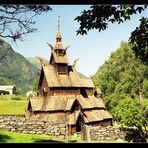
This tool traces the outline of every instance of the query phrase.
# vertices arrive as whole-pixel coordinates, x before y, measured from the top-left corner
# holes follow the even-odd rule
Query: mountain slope
[[[43,63],[48,64],[49,64],[49,61],[46,59],[42,57],[37,58],[39,57],[26,57],[26,59],[36,67],[39,69],[41,69],[41,63],[39,59],[39,58],[42,59]],[[87,77],[83,74],[79,72],[78,73],[81,78],[89,78]]]
[[[26,59],[36,67],[39,69],[41,69],[41,63],[39,59],[39,58],[43,60],[43,63],[48,64],[50,62],[48,60],[43,58],[44,57],[38,57],[40,58],[36,57],[26,57]]]
[[[19,93],[23,93],[24,94],[29,90],[32,88],[33,82],[36,78],[38,78],[39,73],[39,69],[38,69],[32,64],[24,57],[20,54],[15,52],[8,43],[7,44],[4,40],[0,39],[0,85],[2,85],[15,84]]]

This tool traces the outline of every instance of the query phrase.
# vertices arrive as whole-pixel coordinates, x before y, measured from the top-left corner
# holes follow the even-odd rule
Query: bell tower
[[[55,69],[58,73],[59,74],[68,74],[68,65],[69,61],[66,53],[67,49],[68,48],[64,48],[62,44],[62,36],[60,30],[60,15],[58,18],[58,31],[56,35],[56,42],[55,47],[52,47],[51,54],[51,56],[49,64],[54,65]]]

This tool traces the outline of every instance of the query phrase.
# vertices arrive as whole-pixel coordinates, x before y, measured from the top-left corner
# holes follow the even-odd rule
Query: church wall
[[[26,117],[34,120],[43,120],[47,121],[51,123],[56,123],[54,124],[59,123],[66,123],[66,117],[65,112],[60,111],[62,112],[57,111],[49,112],[44,112],[39,111],[35,112],[31,112],[33,113],[29,115],[30,114],[27,115],[26,113]]]
[[[44,75],[43,80],[40,90],[41,88],[40,92],[41,90],[41,96],[49,96],[53,95],[53,90],[51,89],[49,89],[46,78],[45,77]],[[45,91],[46,94],[44,94]]]
[[[54,96],[59,95],[79,95],[80,94],[80,90],[76,88],[59,88],[61,89],[57,88],[54,88],[53,91],[53,95],[56,95]]]
[[[42,88],[46,87],[47,89],[48,87],[47,81],[44,75],[42,85]]]

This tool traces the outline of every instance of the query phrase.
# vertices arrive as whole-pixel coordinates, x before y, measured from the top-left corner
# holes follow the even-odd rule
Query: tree
[[[147,5],[140,6],[132,5],[92,5],[88,11],[84,10],[81,15],[76,17],[75,20],[79,22],[80,22],[80,26],[78,30],[77,31],[77,35],[80,34],[82,35],[87,34],[88,31],[93,29],[97,29],[99,32],[107,29],[110,22],[111,23],[117,23],[119,24],[131,19],[131,16],[134,14],[140,13],[145,10],[146,10],[147,6]],[[130,43],[134,44],[133,45],[133,48],[132,48],[135,53],[135,55],[143,61],[148,64],[148,40],[147,42],[148,34],[148,22],[146,18],[143,18],[142,17],[140,26],[134,31],[131,33],[131,37],[129,39]]]
[[[142,110],[143,116],[146,120],[146,126],[148,125],[148,99],[145,99],[144,101],[144,105],[142,106]],[[145,131],[146,129],[146,128],[145,126]]]
[[[140,26],[135,29],[131,34],[131,38],[130,36],[129,41],[133,46],[132,48],[135,53],[136,57],[137,57],[146,64],[148,64],[148,19],[143,17],[140,20]]]
[[[22,41],[22,37],[26,34],[35,32],[38,29],[34,27],[36,21],[34,21],[35,16],[40,15],[45,12],[47,12],[50,10],[52,10],[50,6],[46,5],[1,5],[0,8],[0,37],[5,38],[11,38],[13,41],[20,40]]]
[[[148,70],[147,65],[144,64],[140,62],[140,60],[136,58],[134,53],[129,44],[125,42],[121,42],[120,48],[115,51],[117,52],[112,52],[111,56],[109,58],[98,70],[94,76],[92,76],[92,79],[95,85],[95,87],[99,87],[101,89],[105,104],[109,111],[113,113],[114,115],[114,110],[115,108],[118,104],[119,100],[123,99],[128,97],[136,99],[144,98],[148,98],[148,79],[147,81]]]
[[[38,91],[38,87],[39,79],[35,79],[33,83],[33,91],[37,92]]]
[[[141,131],[142,131],[142,127],[145,126],[146,126],[146,118],[144,118],[142,112],[140,111],[138,103],[134,99],[130,98],[126,98],[122,100],[121,100],[115,110],[115,117],[116,121],[123,125],[125,125],[131,127],[136,127]]]

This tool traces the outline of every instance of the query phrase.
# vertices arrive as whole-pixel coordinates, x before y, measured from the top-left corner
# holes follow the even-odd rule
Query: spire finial
[[[75,68],[78,60],[80,59],[78,58],[76,59],[75,59],[72,66]]]
[[[60,16],[58,16],[58,33],[60,30]]]
[[[60,16],[58,16],[58,31],[56,35],[56,38],[57,42],[61,42],[62,37],[60,31],[60,19],[59,21]]]

